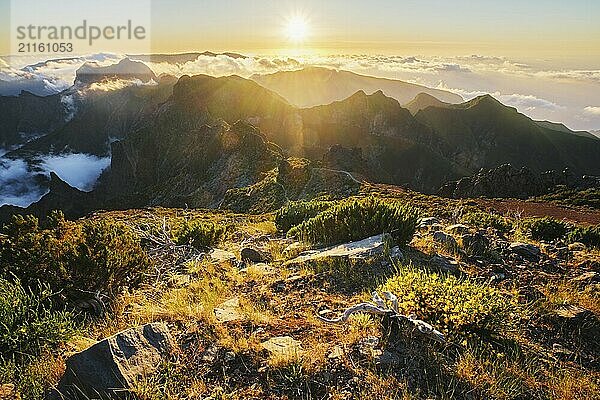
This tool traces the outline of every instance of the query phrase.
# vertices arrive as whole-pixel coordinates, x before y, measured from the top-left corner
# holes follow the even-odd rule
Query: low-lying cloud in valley
[[[99,157],[87,154],[63,154],[59,155],[41,155],[31,162],[21,159],[0,158],[0,206],[7,204],[25,207],[37,201],[48,192],[46,185],[50,172],[54,172],[63,180],[72,186],[84,191],[92,190],[101,173],[110,166],[110,157]]]

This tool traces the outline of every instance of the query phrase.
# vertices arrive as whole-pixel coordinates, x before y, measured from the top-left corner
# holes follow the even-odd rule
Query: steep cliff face
[[[35,95],[28,92],[23,92],[18,96],[0,96],[0,149],[9,149],[20,146],[37,137],[48,133],[65,124],[66,117],[68,113],[66,106],[62,102],[62,96],[58,94],[44,97]]]
[[[217,206],[227,189],[251,185],[258,181],[262,174],[274,168],[283,157],[282,151],[276,146],[267,142],[266,138],[255,128],[243,122],[239,122],[231,126],[223,121],[212,126],[204,125],[194,129],[184,130],[178,129],[172,130],[160,124],[139,132],[135,136],[114,144],[112,161],[110,170],[101,178],[98,189],[102,196],[108,198],[117,194],[125,196],[139,196],[142,202],[153,205],[166,204],[212,207]],[[168,117],[164,114],[157,117],[160,119]]]

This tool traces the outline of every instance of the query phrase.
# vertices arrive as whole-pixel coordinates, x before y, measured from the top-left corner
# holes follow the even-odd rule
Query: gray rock
[[[262,347],[266,350],[273,355],[278,356],[295,356],[301,354],[302,352],[301,342],[298,341],[289,336],[283,336],[281,337],[273,337],[266,341],[261,343],[261,347]]]
[[[242,316],[239,304],[239,298],[235,297],[224,302],[214,309],[215,318],[216,318],[218,322],[224,323],[238,320],[243,318]]]
[[[421,228],[423,228],[438,224],[441,222],[435,217],[427,217],[421,219],[418,227]]]
[[[511,252],[525,258],[530,259],[537,260],[541,253],[540,247],[531,244],[516,242],[510,244],[509,249]]]
[[[466,225],[462,224],[453,224],[455,225],[451,225],[446,228],[447,231],[453,234],[465,234],[469,233],[470,228]]]
[[[452,258],[439,255],[435,254],[430,261],[432,265],[436,267],[443,272],[450,273],[454,273],[458,272],[459,268],[459,264],[456,260]]]
[[[441,244],[447,248],[457,248],[458,246],[456,239],[453,236],[441,231],[437,231],[433,233],[433,240],[436,242]]]
[[[252,248],[243,248],[240,252],[240,256],[242,261],[248,263],[246,262],[257,263],[262,263],[266,261],[264,256],[258,251]]]
[[[294,259],[290,260],[285,264],[297,264],[329,257],[334,257],[365,258],[383,254],[386,248],[386,241],[390,238],[386,235],[381,234],[358,241],[348,243],[319,250],[307,252]]]
[[[220,263],[223,262],[232,262],[236,261],[236,257],[234,253],[225,250],[217,249],[213,249],[209,254],[209,256],[212,260]]]
[[[140,327],[132,328],[100,341],[87,349],[68,358],[66,362],[66,371],[61,380],[56,391],[50,395],[50,399],[85,399],[89,398],[114,399],[127,398],[127,391],[137,380],[155,372],[159,366],[174,350],[176,345],[166,325],[162,323],[152,323]]]

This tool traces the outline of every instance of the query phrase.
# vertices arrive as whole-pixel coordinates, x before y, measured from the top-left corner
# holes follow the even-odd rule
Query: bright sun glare
[[[286,32],[287,38],[291,41],[298,43],[305,41],[308,35],[309,28],[307,20],[301,16],[294,16],[287,21]]]

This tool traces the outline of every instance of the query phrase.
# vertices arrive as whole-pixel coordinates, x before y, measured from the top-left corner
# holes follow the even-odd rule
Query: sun
[[[287,39],[291,41],[296,43],[300,43],[304,42],[307,38],[309,34],[309,24],[306,18],[299,16],[293,16],[287,20],[285,28],[285,32]]]

